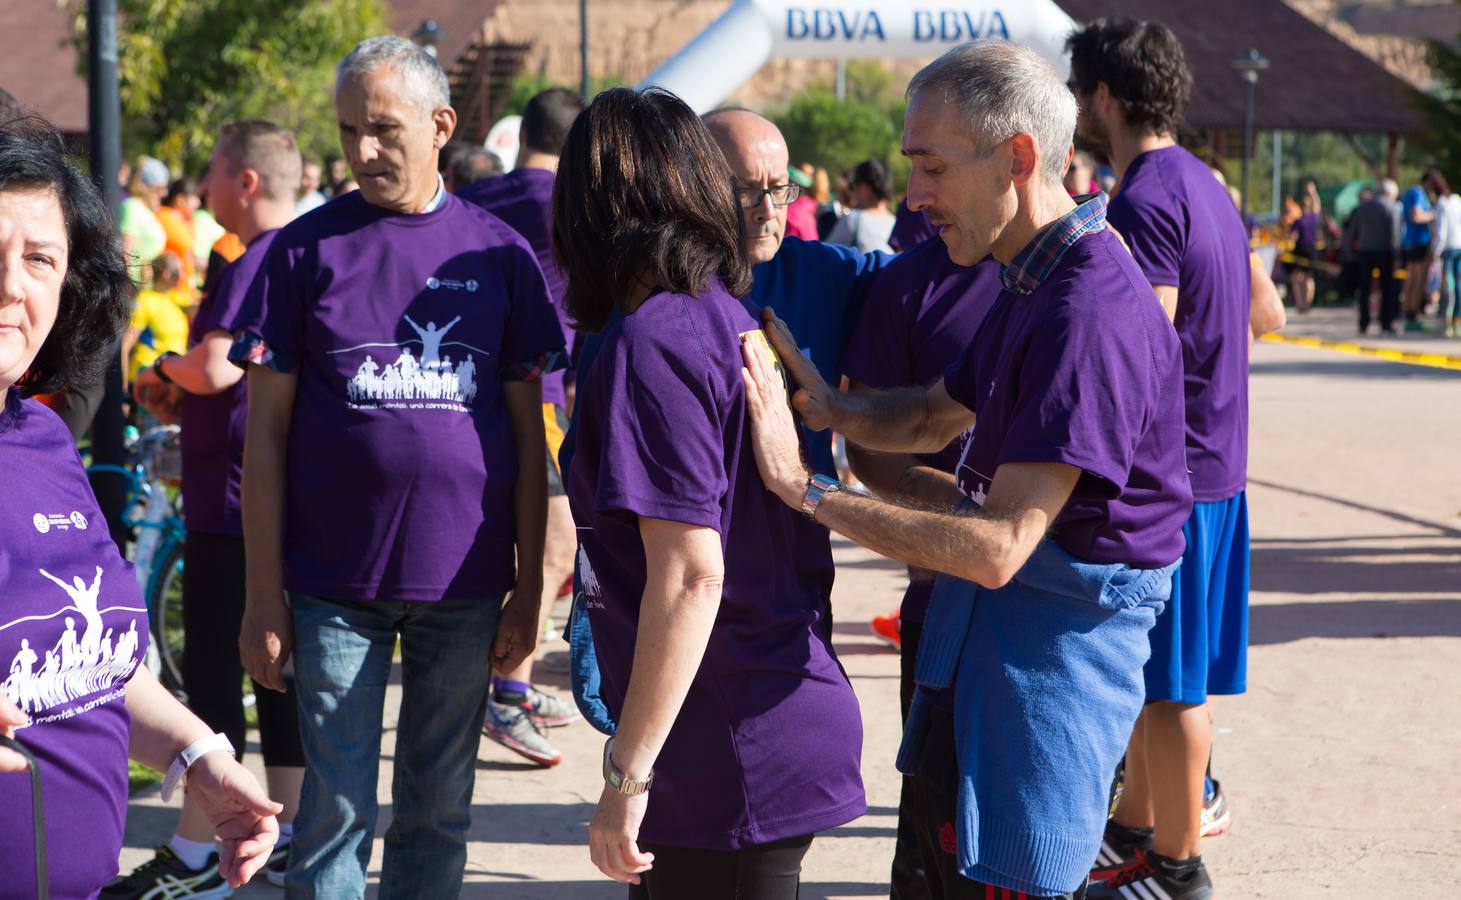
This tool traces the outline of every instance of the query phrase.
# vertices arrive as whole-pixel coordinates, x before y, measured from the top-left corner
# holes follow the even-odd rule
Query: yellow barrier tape
[[[1334,341],[1306,336],[1294,336],[1279,334],[1268,334],[1259,339],[1266,342],[1287,344],[1335,351],[1376,358],[1399,363],[1461,371],[1461,357],[1438,353],[1428,353],[1367,346],[1348,342]]]

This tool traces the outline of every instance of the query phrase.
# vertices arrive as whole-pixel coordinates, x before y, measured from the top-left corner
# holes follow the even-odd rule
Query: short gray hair
[[[982,40],[956,46],[919,71],[908,84],[907,97],[929,88],[943,88],[945,98],[955,104],[963,113],[978,145],[985,154],[1018,133],[1031,134],[1042,158],[1042,174],[1047,182],[1059,183],[1065,174],[1066,154],[1072,144],[1077,115],[1077,100],[1048,63],[1032,50],[1003,41]]]
[[[1400,192],[1398,183],[1394,179],[1386,178],[1379,183],[1380,191],[1383,195],[1393,199],[1398,197]]]
[[[450,86],[446,75],[437,60],[414,42],[395,35],[384,35],[364,39],[338,64],[336,76],[336,91],[345,80],[359,78],[383,66],[389,66],[398,73],[406,84],[410,99],[414,100],[426,115],[438,108],[450,105]]]

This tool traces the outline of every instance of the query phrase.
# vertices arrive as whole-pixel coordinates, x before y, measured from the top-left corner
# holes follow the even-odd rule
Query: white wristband
[[[215,733],[194,742],[179,753],[170,766],[161,785],[161,798],[163,802],[170,802],[173,794],[178,786],[185,780],[186,773],[197,760],[209,752],[221,750],[233,755],[235,750],[227,736],[221,733]]]

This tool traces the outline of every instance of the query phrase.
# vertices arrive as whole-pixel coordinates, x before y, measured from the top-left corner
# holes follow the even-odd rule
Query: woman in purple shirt
[[[1292,253],[1294,260],[1290,267],[1290,280],[1297,310],[1305,313],[1313,304],[1316,290],[1315,273],[1320,256],[1319,237],[1322,224],[1321,206],[1317,191],[1309,181],[1302,203],[1302,215],[1292,224],[1291,231],[1294,242]]]
[[[603,678],[603,697],[619,729],[604,750],[605,787],[590,827],[591,858],[606,875],[631,884],[630,898],[723,898],[786,900],[796,897],[801,861],[815,832],[849,822],[867,809],[859,771],[861,732],[857,702],[819,621],[824,605],[820,593],[799,583],[794,557],[796,514],[764,489],[752,454],[739,347],[741,335],[759,329],[756,311],[739,298],[751,287],[729,171],[695,113],[672,94],[618,89],[601,94],[575,122],[564,147],[554,198],[554,250],[568,278],[566,304],[580,330],[603,331],[601,349],[579,380],[577,445],[566,484],[580,539],[579,569]]]
[[[92,899],[116,871],[128,802],[127,757],[167,771],[164,800],[181,779],[220,837],[220,873],[235,887],[247,881],[265,862],[278,834],[275,816],[280,810],[232,755],[232,747],[167,692],[141,663],[147,647],[147,616],[133,570],[111,542],[69,433],[59,418],[30,395],[83,386],[98,379],[127,319],[132,289],[110,216],[90,180],[63,161],[58,138],[22,131],[0,127],[0,492],[0,705],[0,733],[17,741],[37,762],[44,801],[47,872],[52,897]],[[30,898],[40,895],[31,789],[24,757],[0,747],[0,898]]]

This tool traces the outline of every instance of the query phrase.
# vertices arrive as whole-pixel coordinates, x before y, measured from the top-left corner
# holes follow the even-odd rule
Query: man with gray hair
[[[1137,266],[1105,222],[1104,195],[1076,205],[1061,184],[1072,150],[1076,102],[1052,69],[1032,51],[1005,43],[981,42],[956,47],[918,73],[910,84],[902,152],[914,161],[908,191],[910,209],[927,211],[956,263],[972,266],[989,252],[1003,264],[1002,291],[967,351],[933,386],[849,394],[833,390],[796,352],[797,344],[779,320],[769,320],[771,340],[798,388],[791,403],[811,428],[834,428],[861,446],[886,451],[934,452],[964,433],[958,471],[937,484],[938,503],[914,506],[863,497],[822,476],[809,477],[799,456],[793,420],[767,353],[746,341],[747,389],[758,463],[767,488],[817,522],[889,557],[940,573],[926,619],[914,701],[898,763],[915,778],[921,847],[933,897],[984,898],[994,889],[1035,896],[1080,896],[1104,827],[1110,778],[1141,705],[1148,632],[1167,597],[1192,501],[1183,454],[1182,371],[1177,335]]]
[[[444,191],[436,157],[456,126],[445,75],[432,57],[404,38],[380,37],[363,41],[338,67],[335,102],[341,147],[360,187],[279,230],[252,286],[231,357],[248,365],[248,415],[242,496],[247,569],[245,611],[239,641],[245,668],[262,687],[284,690],[286,661],[293,663],[306,770],[285,886],[290,897],[362,897],[374,830],[384,699],[399,641],[403,697],[395,737],[394,818],[385,838],[380,897],[453,897],[461,891],[477,749],[492,667],[510,670],[533,650],[537,637],[546,510],[540,375],[560,365],[564,339],[531,247],[500,220]]]

